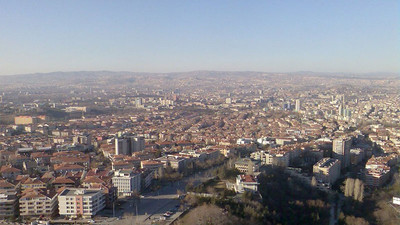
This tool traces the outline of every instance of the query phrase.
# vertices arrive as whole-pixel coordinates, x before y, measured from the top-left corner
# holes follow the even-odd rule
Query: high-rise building
[[[332,149],[333,158],[340,160],[342,169],[347,167],[350,165],[351,159],[350,151],[351,147],[351,138],[338,138],[333,140],[333,151]]]
[[[295,111],[298,112],[300,111],[301,107],[301,103],[299,99],[297,99],[295,103]]]
[[[144,150],[145,146],[145,142],[144,137],[136,136],[124,136],[120,137],[115,138],[115,154],[118,155],[131,155],[132,153]]]
[[[141,98],[136,98],[135,101],[135,106],[138,108],[142,107],[143,103],[143,99]]]
[[[340,170],[341,166],[340,165],[340,161],[337,159],[328,158],[324,158],[320,160],[313,166],[313,173],[317,180],[319,180],[325,183],[328,183],[333,184],[340,176]]]

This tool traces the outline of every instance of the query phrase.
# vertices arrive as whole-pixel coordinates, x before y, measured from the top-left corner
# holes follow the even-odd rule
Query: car
[[[165,217],[170,217],[171,215],[171,214],[167,212],[162,215]]]

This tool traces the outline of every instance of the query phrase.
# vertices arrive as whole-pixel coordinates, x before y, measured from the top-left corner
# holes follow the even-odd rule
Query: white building
[[[274,146],[275,144],[275,143],[274,139],[266,137],[261,137],[263,138],[259,138],[257,139],[257,143],[258,143],[262,145],[267,145]]]
[[[85,218],[90,218],[95,215],[100,211],[105,208],[106,205],[105,200],[105,196],[102,190],[98,189],[93,189],[76,188],[72,189],[66,189],[62,191],[58,197],[59,207],[59,214],[62,216],[67,216],[75,218],[76,217],[81,216]]]
[[[112,179],[113,186],[117,188],[118,194],[118,195],[123,196],[130,196],[135,192],[140,192],[141,188],[141,175],[140,173],[136,173],[132,170],[116,170],[114,176]]]
[[[246,191],[255,192],[257,192],[259,184],[256,178],[252,175],[238,175],[236,179],[235,190],[238,193],[242,193]]]
[[[250,144],[254,141],[253,140],[252,138],[239,138],[237,141],[238,146],[239,145]]]
[[[297,99],[295,102],[295,110],[296,112],[300,112],[301,108],[301,104],[300,99]]]
[[[400,206],[400,197],[393,197],[392,202],[393,204],[398,205]]]

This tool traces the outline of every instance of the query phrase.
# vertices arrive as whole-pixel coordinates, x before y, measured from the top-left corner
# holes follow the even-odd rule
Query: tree
[[[354,179],[350,178],[347,178],[345,182],[345,191],[344,193],[346,197],[352,197],[354,193],[354,181],[355,183]]]
[[[345,188],[344,193],[346,197],[351,197],[356,201],[362,202],[363,201],[364,191],[364,185],[362,181],[358,179],[347,178],[345,182]]]
[[[162,153],[160,149],[158,149],[157,151],[156,149],[155,156],[157,158],[161,157]]]
[[[354,200],[361,202],[363,201],[363,195],[364,189],[364,185],[362,181],[358,179],[355,180],[354,189]]]
[[[317,186],[317,181],[315,177],[316,176],[313,176],[311,182],[311,186]]]

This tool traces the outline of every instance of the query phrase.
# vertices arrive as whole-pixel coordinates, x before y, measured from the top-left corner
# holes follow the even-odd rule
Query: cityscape
[[[400,25],[399,14],[400,2],[395,0],[315,1],[224,1],[139,1],[133,0],[97,1],[8,1],[0,0],[0,167],[0,224],[59,225],[78,224],[113,225],[400,225]]]
[[[301,219],[323,224],[334,223],[339,220],[362,219],[356,210],[364,211],[363,204],[384,204],[377,212],[371,210],[371,215],[380,215],[379,210],[392,215],[397,213],[400,183],[397,172],[400,146],[400,113],[399,78],[395,76],[384,78],[351,75],[319,74],[308,72],[287,74],[219,72],[207,71],[172,74],[154,74],[120,73],[104,72],[76,72],[68,75],[69,80],[62,80],[65,74],[20,75],[9,77],[0,77],[5,85],[1,90],[1,132],[0,139],[2,208],[0,212],[5,221],[48,221],[52,224],[74,223],[127,224],[189,224],[187,216],[207,202],[222,212],[214,216],[222,221],[225,215],[241,223],[250,218],[253,223],[290,223]],[[305,204],[311,214],[298,218],[287,218],[289,212],[271,213],[281,207],[270,194],[284,195],[297,191],[303,191],[305,196],[285,196],[285,207],[304,210],[290,205]],[[281,178],[286,190],[275,190],[277,180]],[[20,86],[20,80],[25,80],[30,86]],[[244,213],[235,211],[235,207],[245,209]],[[261,211],[259,207],[268,207],[269,211]],[[347,203],[356,209],[346,208]]]

